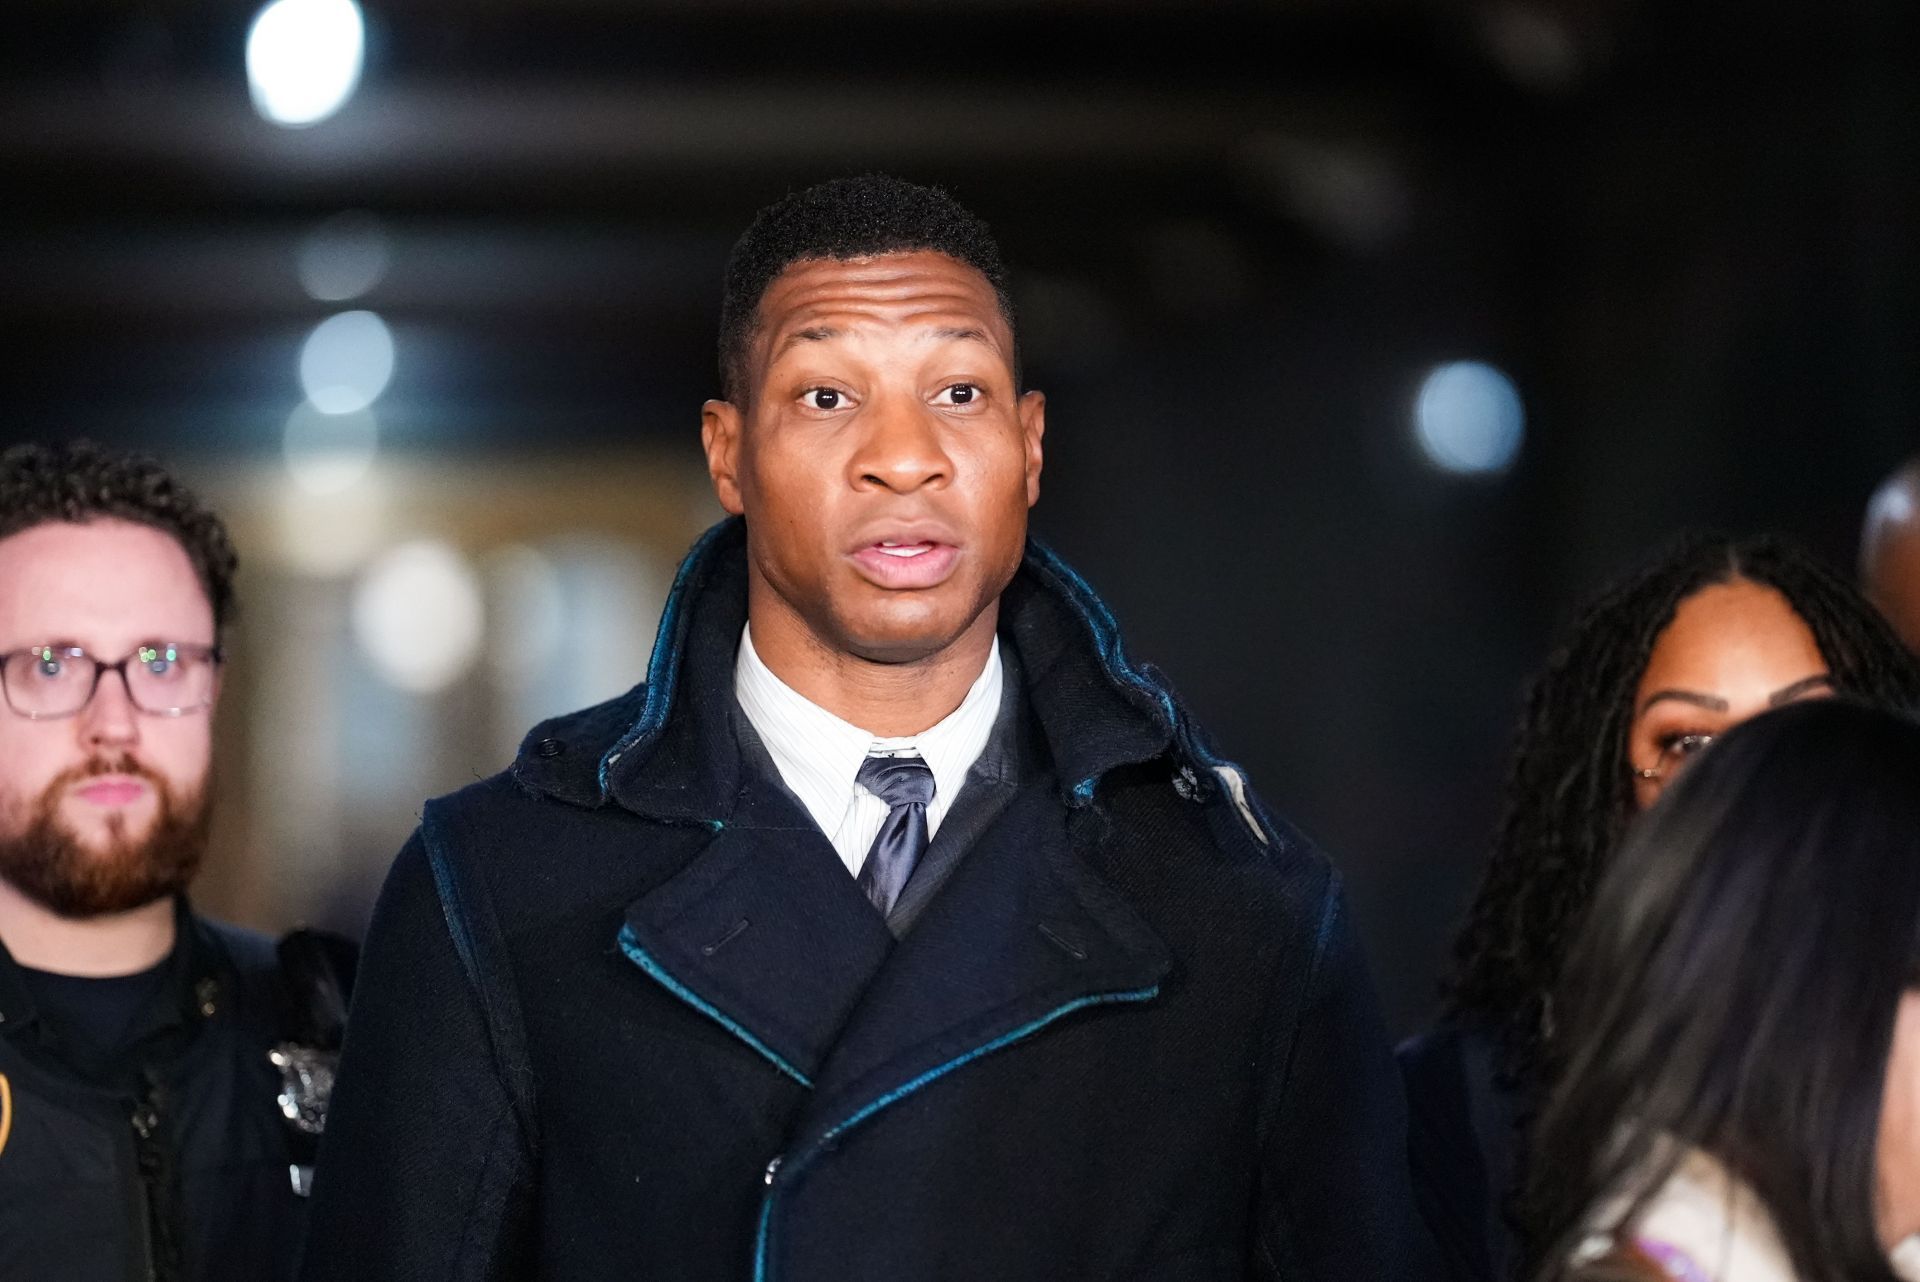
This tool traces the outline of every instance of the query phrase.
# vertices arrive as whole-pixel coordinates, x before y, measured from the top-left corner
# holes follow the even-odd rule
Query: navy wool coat
[[[1216,759],[1156,676],[1126,662],[1111,616],[1074,572],[1036,545],[1002,600],[1000,620],[1039,767],[975,842],[903,939],[896,941],[819,832],[747,770],[733,725],[732,665],[745,614],[744,529],[736,519],[711,530],[681,566],[645,684],[618,700],[535,728],[510,772],[428,805],[419,832],[398,858],[375,914],[320,1162],[304,1276],[314,1282],[620,1277],[771,1282],[925,1279],[1406,1279],[1432,1276],[1406,1169],[1405,1102],[1333,871],[1301,838],[1266,814],[1238,771]]]

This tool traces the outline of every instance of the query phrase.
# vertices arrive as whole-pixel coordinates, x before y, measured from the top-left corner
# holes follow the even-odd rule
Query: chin
[[[845,650],[871,662],[896,664],[918,662],[939,653],[955,643],[965,634],[973,619],[957,620],[951,611],[933,612],[916,609],[850,622],[843,630]]]
[[[66,826],[77,846],[96,857],[106,857],[129,844],[145,841],[152,833],[155,817],[144,805],[137,810],[117,810],[102,814],[98,812],[78,817],[69,815]]]

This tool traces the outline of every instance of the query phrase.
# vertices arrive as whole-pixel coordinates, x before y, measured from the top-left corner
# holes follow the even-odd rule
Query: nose
[[[879,487],[898,493],[909,493],[929,485],[942,486],[952,478],[953,462],[946,452],[935,416],[913,396],[903,395],[888,398],[870,407],[863,425],[866,430],[850,460],[851,480],[857,488]]]
[[[139,738],[139,715],[132,703],[123,668],[118,671],[102,671],[92,697],[77,719],[82,741],[89,746],[124,746],[137,742]]]

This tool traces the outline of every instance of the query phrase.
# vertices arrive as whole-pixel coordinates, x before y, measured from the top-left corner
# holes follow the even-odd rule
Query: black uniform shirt
[[[138,1062],[156,1035],[179,1023],[184,981],[177,942],[173,951],[158,964],[130,975],[105,977],[67,975],[21,966],[19,974],[40,1018],[47,1024],[49,1037],[59,1048],[60,1058],[86,1078],[105,1086],[138,1077]]]

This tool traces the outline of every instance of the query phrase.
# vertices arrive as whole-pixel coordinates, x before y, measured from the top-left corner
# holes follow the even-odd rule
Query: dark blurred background
[[[247,566],[219,762],[224,804],[205,905],[268,927],[308,918],[356,930],[421,797],[498,768],[535,717],[619,691],[640,676],[665,578],[714,508],[697,457],[697,405],[712,392],[719,275],[731,242],[761,204],[822,177],[877,168],[947,186],[994,224],[1013,265],[1030,381],[1050,393],[1047,486],[1035,525],[1109,595],[1138,655],[1159,663],[1269,798],[1329,848],[1345,869],[1396,1029],[1423,1018],[1495,814],[1509,725],[1556,622],[1598,580],[1684,524],[1787,529],[1846,564],[1869,490],[1920,441],[1920,43],[1913,0],[1782,5],[1593,0],[1271,0],[1267,3],[708,0],[283,0],[282,5],[15,1],[0,48],[0,438],[87,436],[163,454],[231,514]]]

